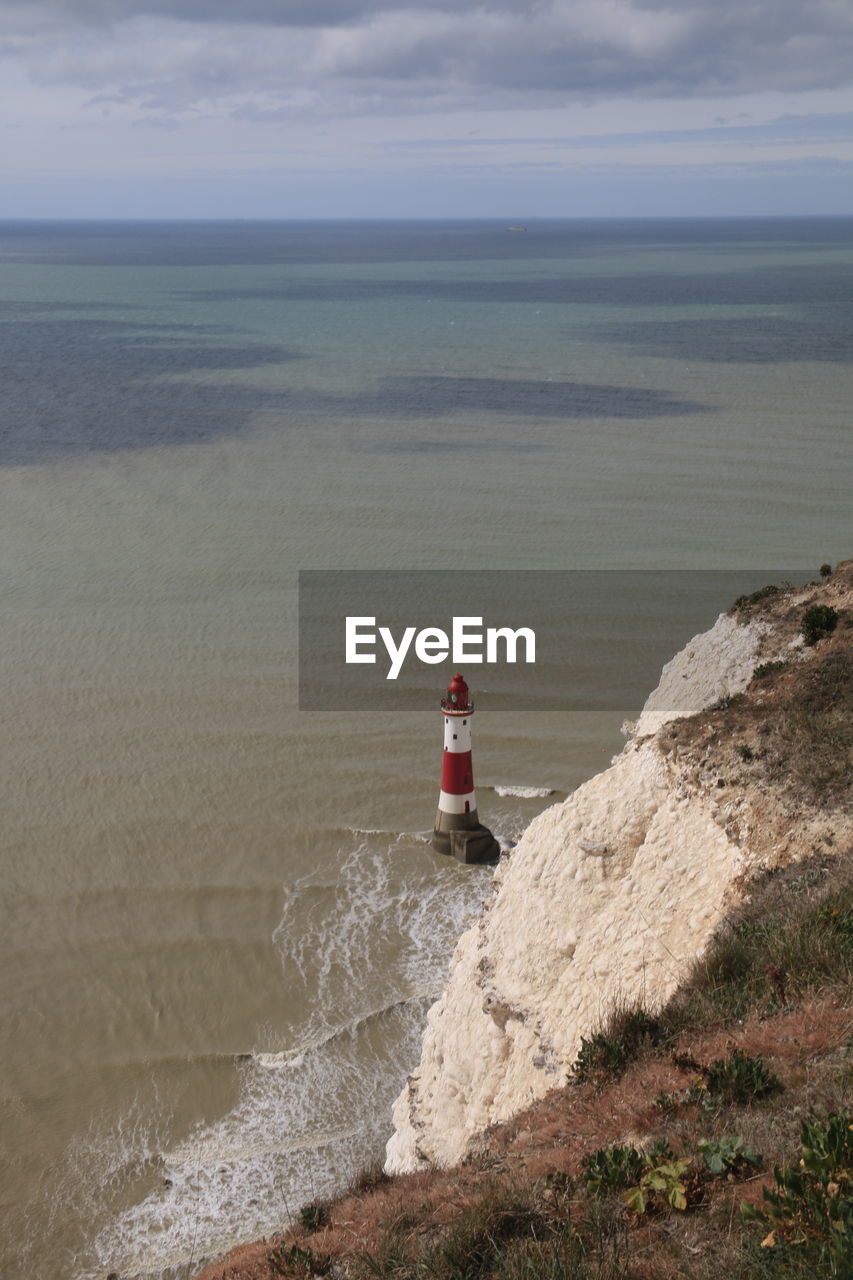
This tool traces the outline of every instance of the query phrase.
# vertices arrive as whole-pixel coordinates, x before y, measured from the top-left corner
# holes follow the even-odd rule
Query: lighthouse
[[[463,863],[483,863],[497,861],[501,850],[491,831],[479,823],[473,777],[471,746],[471,725],[474,709],[467,684],[461,674],[455,674],[441,702],[441,710],[444,723],[444,744],[440,795],[432,841],[433,845],[439,852],[452,855]]]

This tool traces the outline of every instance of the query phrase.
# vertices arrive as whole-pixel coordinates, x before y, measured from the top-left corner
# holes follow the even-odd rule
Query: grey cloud
[[[345,25],[358,22],[377,14],[413,8],[457,13],[464,10],[515,11],[519,5],[512,0],[419,0],[409,7],[398,0],[238,0],[154,0],[28,0],[27,4],[7,0],[0,7],[0,11],[13,17],[37,12],[64,22],[107,25],[111,26],[138,17],[159,17],[203,24],[258,24],[275,27],[317,27]],[[534,0],[527,8],[534,11],[541,6]]]
[[[685,97],[836,88],[853,80],[853,9],[827,0],[685,0],[634,0],[618,11],[593,0],[391,0],[246,0],[238,6],[233,0],[33,0],[26,6],[0,2],[8,29],[30,30],[28,65],[36,80],[118,92],[147,109],[181,111],[203,102],[228,104],[245,116],[274,121],[279,112],[304,115],[393,114],[411,109],[531,106],[576,99],[629,96]],[[183,37],[170,42],[167,34],[178,29]]]
[[[633,22],[607,21],[591,2],[577,0],[539,14],[537,21],[493,15],[492,20],[463,13],[451,38],[445,31],[417,35],[403,49],[363,43],[339,69],[355,76],[395,79],[425,77],[523,92],[550,91],[572,94],[730,94],[771,88],[792,91],[846,85],[853,77],[853,10],[762,0],[694,0],[682,10],[634,1]]]

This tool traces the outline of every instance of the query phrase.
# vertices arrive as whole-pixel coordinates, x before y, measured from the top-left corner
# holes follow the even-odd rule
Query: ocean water
[[[850,408],[853,401],[853,219],[534,223],[518,234],[497,223],[307,224],[0,224],[0,540],[3,739],[0,1126],[4,1144],[0,1272],[5,1278],[181,1275],[230,1244],[277,1230],[304,1201],[332,1191],[383,1150],[393,1098],[416,1060],[426,1010],[440,988],[458,934],[489,890],[489,870],[447,864],[427,844],[437,796],[441,722],[434,706],[367,724],[360,714],[297,711],[296,576],[302,568],[743,568],[775,564],[808,570],[850,554]],[[480,813],[506,843],[539,811],[607,764],[636,705],[608,713],[491,714],[484,694],[474,734]]]

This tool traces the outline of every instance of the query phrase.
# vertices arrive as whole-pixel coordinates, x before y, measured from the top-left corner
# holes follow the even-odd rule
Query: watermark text
[[[345,622],[345,660],[347,664],[376,664],[380,640],[389,661],[386,679],[396,681],[412,648],[417,661],[431,665],[440,664],[450,659],[454,665],[489,664],[504,662],[514,665],[519,659],[519,650],[523,648],[525,664],[534,664],[536,660],[536,633],[531,627],[483,627],[483,618],[479,616],[453,616],[450,631],[437,627],[426,627],[419,630],[414,626],[407,626],[395,637],[390,627],[377,625],[376,616],[347,616]]]

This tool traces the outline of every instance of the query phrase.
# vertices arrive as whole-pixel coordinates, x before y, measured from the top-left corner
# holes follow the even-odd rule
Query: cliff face
[[[837,735],[822,732],[821,696],[830,726],[838,664],[848,661],[852,635],[843,614],[837,631],[813,648],[804,648],[799,629],[804,609],[816,601],[847,611],[853,604],[853,562],[846,563],[824,584],[774,595],[720,618],[667,665],[624,749],[609,768],[537,818],[495,873],[493,895],[479,920],[457,943],[445,992],[429,1014],[420,1063],[395,1104],[386,1168],[396,1173],[459,1162],[489,1125],[505,1120],[564,1081],[581,1043],[616,1003],[657,1006],[675,991],[694,959],[703,952],[727,907],[742,897],[751,873],[817,850],[853,846],[853,822],[838,784]],[[827,757],[820,785],[811,777],[809,761],[822,751]],[[752,678],[757,665],[785,663],[768,677]],[[809,718],[796,727],[804,687]],[[820,732],[813,745],[799,738]]]

